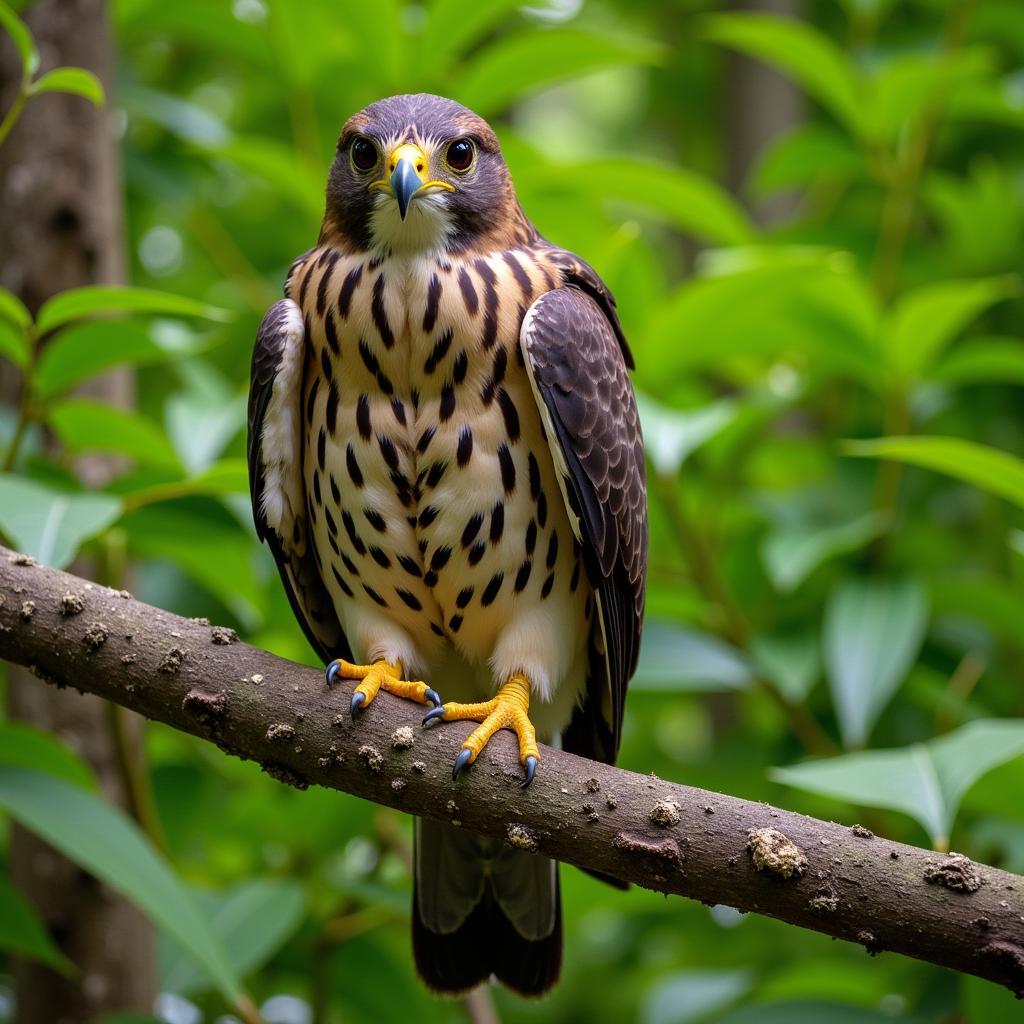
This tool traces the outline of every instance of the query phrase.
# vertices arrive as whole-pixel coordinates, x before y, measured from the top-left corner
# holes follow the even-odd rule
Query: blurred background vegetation
[[[254,538],[245,479],[243,426],[251,339],[291,260],[315,241],[337,130],[350,113],[384,94],[428,90],[462,100],[496,125],[524,207],[546,237],[585,256],[613,287],[635,355],[650,466],[652,536],[647,636],[629,700],[620,763],[628,768],[867,826],[884,835],[1024,871],[1024,418],[1024,315],[1019,276],[1024,240],[1024,13],[1018,0],[772,0],[753,12],[702,0],[474,0],[335,2],[324,0],[121,0],[111,6],[117,82],[107,99],[121,150],[130,290],[84,289],[30,311],[0,292],[0,349],[9,381],[22,370],[25,398],[0,406],[0,530],[12,545],[63,566],[83,550],[100,576],[172,611],[234,626],[247,641],[312,664],[267,553]],[[984,1022],[1024,1018],[1018,1003],[992,985],[736,912],[633,891],[623,895],[564,868],[565,978],[550,999],[527,1005],[500,991],[470,1004],[434,1001],[414,978],[408,943],[409,820],[331,791],[297,792],[189,737],[148,724],[143,752],[123,766],[137,791],[135,824],[108,806],[103,818],[86,767],[28,725],[0,725],[0,805],[141,902],[159,923],[158,1014],[174,1024],[229,1021],[246,1011],[241,982],[270,1022],[503,1020],[689,1022]],[[26,899],[0,881],[0,948],[70,970]],[[72,391],[117,365],[134,369],[135,405],[119,409]],[[78,458],[95,452],[116,458],[99,486],[82,484]],[[12,798],[3,771],[32,771],[39,803]],[[13,1018],[14,988],[0,958],[0,1020]],[[153,906],[159,877],[181,895],[181,906]],[[62,835],[77,808],[96,834]],[[87,81],[54,84],[99,99]]]

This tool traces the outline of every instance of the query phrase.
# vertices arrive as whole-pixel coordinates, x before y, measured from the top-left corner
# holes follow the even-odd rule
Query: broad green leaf
[[[59,568],[65,567],[72,561],[81,545],[113,523],[121,513],[122,505],[120,500],[109,495],[96,493],[72,493],[56,491],[40,483],[8,474],[0,474],[0,529],[18,549],[44,563]]]
[[[1008,537],[1008,543],[1011,549],[1019,555],[1024,556],[1024,531],[1015,529],[1011,531]]]
[[[927,621],[927,602],[923,589],[913,581],[849,579],[839,584],[832,592],[825,611],[823,645],[826,669],[843,740],[847,747],[864,746],[878,717],[897,689],[914,660],[922,642]]]
[[[660,978],[651,988],[645,1000],[639,1020],[644,1024],[689,1024],[703,1020],[735,1002],[749,991],[753,983],[751,974],[746,971],[712,970],[686,970],[670,973]]]
[[[713,15],[703,20],[703,33],[706,38],[752,57],[759,58],[785,71],[843,122],[853,133],[859,133],[863,122],[862,99],[862,84],[851,61],[829,38],[805,21],[766,14],[738,13]]]
[[[866,101],[864,118],[868,130],[874,138],[888,142],[895,140],[929,109],[940,112],[949,96],[976,81],[989,77],[992,62],[990,52],[977,47],[951,52],[940,50],[927,54],[917,53],[901,54],[893,58],[872,77]]]
[[[522,6],[521,0],[477,0],[469,5],[463,0],[437,0],[430,6],[426,24],[419,43],[418,51],[420,55],[418,66],[429,70],[436,75],[442,73],[453,57],[466,49],[484,34],[498,26],[507,16]]]
[[[970,281],[950,281],[922,286],[904,295],[883,322],[883,346],[887,361],[894,372],[900,377],[917,376],[925,372],[938,356],[972,320],[988,307],[1014,293],[1017,285],[1016,278],[1004,276]]]
[[[33,321],[29,311],[18,297],[6,289],[0,288],[0,318],[8,321],[20,329],[27,328]]]
[[[49,774],[86,789],[96,791],[97,785],[90,768],[52,734],[20,722],[10,721],[0,724],[0,764],[24,767]]]
[[[758,193],[762,195],[781,189],[812,186],[826,182],[854,180],[864,177],[867,169],[864,155],[847,137],[833,126],[822,124],[806,124],[772,142],[761,159],[754,173],[753,184]]]
[[[721,187],[709,179],[680,167],[632,159],[606,159],[577,164],[550,164],[544,174],[556,185],[584,189],[603,199],[619,199],[654,210],[680,229],[717,244],[740,245],[751,242],[757,235],[756,229],[739,204]]]
[[[965,385],[990,383],[1003,384],[1024,384],[1024,342],[1014,338],[986,337],[971,340],[954,348],[932,368],[930,375],[931,379],[954,385]]]
[[[252,136],[236,136],[225,143],[208,149],[209,153],[225,159],[243,170],[247,176],[253,176],[268,182],[282,199],[290,201],[309,216],[319,221],[323,214],[324,204],[324,184],[322,170],[309,168],[304,161],[297,158],[293,147],[274,139]]]
[[[193,903],[185,888],[130,818],[88,792],[50,776],[24,768],[0,765],[0,805],[25,827],[33,831],[64,854],[131,900],[192,953],[227,999],[234,1005],[244,996],[241,984],[218,937]]]
[[[928,742],[897,749],[859,752],[772,770],[771,777],[776,781],[859,805],[901,811],[918,821],[927,832],[938,849],[947,846],[957,811],[964,794],[988,771],[1024,753],[1024,721],[978,720]]]
[[[174,394],[166,403],[165,414],[168,433],[175,450],[191,475],[199,474],[213,465],[228,443],[245,425],[247,400],[245,395],[226,395],[218,399],[194,391]]]
[[[188,502],[148,506],[126,514],[120,525],[124,529],[130,553],[135,557],[155,559],[171,563],[217,597],[248,628],[254,628],[260,620],[260,613],[252,598],[261,591],[253,566],[253,548],[248,534],[221,509],[213,509],[223,517],[215,518]]]
[[[221,496],[234,495],[249,496],[248,469],[246,460],[238,458],[225,458],[193,476],[183,479],[177,474],[171,479],[154,482],[149,475],[141,481],[129,475],[122,476],[110,488],[125,498],[126,504],[130,509],[157,502],[195,495]]]
[[[180,464],[173,448],[160,427],[138,412],[116,408],[95,400],[83,398],[69,398],[52,405],[48,415],[48,421],[65,447],[74,452],[105,452],[121,454],[142,463],[171,468],[180,468]]]
[[[657,380],[671,380],[695,368],[712,367],[718,370],[731,359],[755,356],[776,361],[791,355],[807,358],[819,373],[847,374],[877,390],[882,381],[875,339],[877,328],[874,300],[862,280],[843,258],[825,257],[810,265],[805,257],[799,262],[756,267],[729,274],[688,281],[652,316],[636,347],[645,354],[644,364],[656,367]]]
[[[137,320],[99,320],[81,322],[69,325],[43,347],[38,360],[34,381],[37,394],[45,398],[52,397],[111,367],[122,365],[140,366],[172,360],[180,356],[195,354],[209,345],[209,340],[184,329],[180,322],[170,321],[141,322]]]
[[[845,454],[857,457],[888,459],[938,471],[979,487],[1024,508],[1024,461],[1006,452],[963,439],[931,436],[908,436],[844,442],[842,448]]]
[[[9,36],[13,42],[21,60],[23,78],[29,80],[38,68],[39,62],[39,55],[31,33],[25,24],[4,1],[0,0],[0,25]]]
[[[26,957],[47,965],[65,976],[76,974],[76,967],[63,953],[55,943],[42,922],[26,899],[5,880],[0,878],[0,948],[6,952]]]
[[[879,535],[885,529],[886,517],[872,512],[845,523],[823,527],[802,523],[784,526],[766,536],[761,547],[762,558],[775,589],[787,594],[799,587],[818,567],[837,555],[857,550]]]
[[[637,397],[643,430],[646,451],[657,474],[674,478],[682,465],[691,453],[731,424],[739,412],[739,405],[731,399],[724,399],[699,409],[684,412],[663,406],[642,392]]]
[[[30,350],[30,343],[26,334],[22,329],[17,328],[7,320],[0,318],[0,356],[9,360],[17,366],[23,367],[27,364]]]
[[[768,634],[756,636],[751,643],[751,658],[757,672],[771,683],[790,703],[797,704],[804,701],[818,678],[821,666],[818,638],[813,632],[808,632],[801,634]]]
[[[60,92],[76,94],[90,101],[96,106],[102,106],[105,100],[103,87],[94,74],[86,69],[75,67],[61,67],[48,72],[33,82],[31,89],[33,95],[48,92]]]
[[[48,300],[39,311],[37,326],[40,332],[50,331],[76,320],[92,317],[132,314],[193,317],[223,322],[232,319],[230,312],[184,296],[147,289],[122,286],[87,286],[65,291]]]
[[[753,681],[750,671],[740,652],[707,634],[662,620],[651,620],[645,625],[637,671],[631,685],[634,690],[652,692],[713,692],[745,689]]]
[[[215,894],[196,891],[194,895],[226,952],[235,973],[242,977],[261,967],[294,932],[302,922],[305,898],[302,887],[292,880],[255,879],[240,883],[227,893]],[[208,986],[208,976],[176,941],[168,939],[159,945],[159,970],[163,990],[189,995]]]
[[[591,71],[622,64],[653,64],[662,54],[661,47],[651,42],[598,34],[567,28],[544,30],[528,30],[507,36],[484,49],[459,72],[453,98],[462,100],[483,117],[498,113],[522,96],[545,86]]]

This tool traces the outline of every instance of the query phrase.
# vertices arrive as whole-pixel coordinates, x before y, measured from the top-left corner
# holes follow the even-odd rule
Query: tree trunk
[[[792,81],[763,62],[730,51],[727,59],[726,108],[726,138],[728,185],[733,194],[745,195],[757,220],[769,226],[794,214],[796,195],[783,193],[759,202],[751,199],[747,187],[749,175],[768,146],[779,137],[789,132],[805,119],[804,95]],[[733,6],[738,10],[794,17],[799,17],[801,0],[739,0]]]
[[[98,110],[79,97],[48,93],[32,99],[0,153],[0,284],[19,295],[34,313],[48,297],[73,286],[124,281],[120,174],[111,105]],[[150,1011],[156,993],[152,926],[134,907],[30,834],[15,828],[12,839],[13,881],[40,913],[60,946],[81,971],[75,979],[66,979],[31,961],[17,961],[14,970],[17,1024],[73,1024],[95,1021],[114,1010]],[[116,721],[105,701],[71,692],[41,693],[37,683],[21,669],[9,668],[8,707],[11,716],[57,734],[90,763],[108,800],[130,807],[122,764],[138,755],[141,720],[133,716]],[[97,73],[110,97],[114,82],[114,54],[107,12],[103,0],[44,0],[31,6],[24,15],[38,43],[42,71],[61,65],[83,66]],[[112,404],[131,405],[134,395],[132,374],[115,371],[91,383],[87,393]],[[18,80],[16,55],[8,40],[0,48],[1,107],[7,109]],[[89,483],[99,483],[111,470],[105,459],[87,459],[77,467]]]

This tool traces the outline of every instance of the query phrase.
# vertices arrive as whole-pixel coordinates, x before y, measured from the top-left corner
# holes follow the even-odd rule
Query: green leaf
[[[854,133],[859,133],[863,123],[862,100],[862,85],[853,66],[847,57],[829,38],[805,21],[766,14],[714,14],[703,20],[703,33],[706,38],[752,57],[759,58],[786,72],[804,87]]]
[[[979,487],[1024,508],[1024,461],[1006,452],[963,439],[931,436],[907,436],[843,442],[842,451],[850,456],[887,459],[935,470]]]
[[[47,332],[76,320],[92,317],[135,314],[194,317],[223,322],[233,318],[230,312],[198,301],[185,296],[148,289],[116,286],[87,286],[65,291],[45,302],[36,318],[39,332]]]
[[[253,566],[253,550],[250,538],[237,522],[219,510],[224,518],[218,519],[206,514],[207,510],[183,503],[151,505],[125,515],[120,525],[124,529],[130,553],[135,557],[150,558],[170,562],[218,598],[248,628],[254,628],[260,620],[260,614],[252,599],[261,591]]]
[[[302,922],[305,899],[302,887],[295,881],[264,879],[253,879],[242,882],[225,894],[194,893],[227,954],[235,973],[240,977],[260,968],[296,930]],[[188,952],[172,939],[166,939],[159,946],[159,967],[162,990],[187,994],[207,988],[207,975]]]
[[[0,24],[13,41],[19,55],[22,64],[24,80],[29,80],[38,68],[39,62],[39,56],[32,34],[24,23],[4,1],[0,0]]]
[[[24,826],[45,839],[63,854],[127,897],[188,949],[231,1003],[238,1003],[244,992],[220,941],[191,900],[190,895],[131,819],[90,793],[48,775],[18,767],[0,766],[0,805]]]
[[[755,356],[776,361],[793,354],[814,364],[816,372],[849,375],[876,389],[882,381],[876,344],[877,324],[873,297],[843,254],[833,253],[823,256],[788,254],[783,265],[756,266],[731,273],[688,281],[651,317],[645,332],[635,343],[646,357],[640,367],[655,366],[657,381],[672,380],[695,368],[712,367],[717,371],[731,359]]]
[[[891,59],[873,76],[866,101],[864,119],[873,138],[889,143],[896,140],[930,109],[940,113],[951,94],[969,87],[972,83],[991,78],[992,64],[990,51],[976,47],[952,52],[944,50],[926,54],[916,53],[902,54]]]
[[[158,321],[148,324],[133,320],[114,321],[100,320],[69,325],[44,346],[39,356],[34,381],[36,393],[43,398],[52,397],[111,367],[122,365],[140,366],[167,361],[201,351],[210,344],[209,340],[184,329],[180,321]]]
[[[97,791],[97,784],[89,766],[79,758],[52,734],[19,722],[10,721],[0,724],[0,764],[18,766],[46,773],[89,790]]]
[[[656,162],[631,159],[605,159],[576,164],[549,164],[545,174],[553,184],[563,188],[567,185],[591,192],[599,198],[624,200],[656,211],[681,230],[716,244],[743,245],[757,237],[757,230],[739,204],[723,189],[708,178],[686,169]]]
[[[827,182],[854,180],[864,177],[867,169],[863,153],[842,133],[833,126],[824,124],[805,124],[772,142],[759,162],[754,174],[753,184],[759,194],[764,195],[781,189],[812,186]]]
[[[931,379],[952,385],[993,384],[1024,384],[1024,344],[1017,338],[987,337],[972,339],[956,347],[935,364],[930,374]]]
[[[864,806],[901,811],[918,821],[928,833],[937,849],[947,846],[957,811],[964,794],[988,771],[1024,753],[1024,721],[978,720],[926,743],[898,749],[860,752],[771,770],[770,775],[774,780],[802,789]]]
[[[30,343],[25,332],[4,319],[0,319],[0,355],[6,358],[19,367],[23,367],[27,364],[30,348]]]
[[[420,59],[416,64],[422,70],[427,69],[436,75],[440,74],[455,55],[462,52],[483,35],[498,26],[507,16],[522,6],[521,0],[477,0],[469,5],[463,0],[437,0],[430,7],[426,24],[418,48]]]
[[[88,100],[98,107],[103,105],[105,98],[102,84],[92,72],[78,67],[62,67],[50,71],[38,78],[31,86],[31,93],[34,95],[46,92],[59,92],[76,94]]]
[[[645,394],[638,393],[637,398],[643,431],[646,452],[656,473],[673,478],[691,453],[731,424],[739,413],[739,404],[732,399],[724,399],[695,410],[683,412],[663,406]]]
[[[208,147],[207,152],[230,161],[249,175],[262,179],[272,185],[276,195],[292,203],[311,218],[319,221],[323,214],[324,204],[324,187],[322,170],[309,168],[304,161],[297,159],[294,149],[277,140],[255,136],[236,136],[221,145]]]
[[[529,30],[507,36],[485,48],[459,72],[454,97],[465,102],[482,116],[489,116],[499,112],[521,97],[540,88],[589,72],[617,65],[654,63],[661,56],[662,48],[653,43],[565,28],[543,30]]]
[[[176,469],[180,469],[181,465],[173,448],[160,427],[141,414],[130,410],[120,409],[95,400],[83,398],[69,398],[53,405],[48,414],[48,421],[65,447],[74,452],[109,452],[124,455],[141,463]]]
[[[5,880],[0,879],[0,949],[21,956],[27,957],[44,964],[66,976],[77,974],[77,968],[63,953],[55,943],[42,922],[26,899]]]
[[[736,1001],[750,990],[753,983],[751,974],[747,971],[711,970],[686,970],[665,974],[652,986],[645,1000],[639,1020],[644,1024],[688,1024],[707,1019]]]
[[[879,535],[885,528],[887,521],[886,516],[872,512],[845,523],[823,527],[802,523],[787,525],[767,535],[762,543],[761,552],[763,561],[774,586],[780,592],[787,593],[796,589],[821,565],[835,556],[857,550]]]
[[[882,323],[882,332],[884,351],[890,367],[901,378],[921,375],[966,326],[988,307],[1016,292],[1017,280],[1012,275],[978,280],[950,281],[922,286],[904,295]]]
[[[18,549],[44,563],[59,568],[65,567],[72,561],[81,545],[113,523],[122,512],[121,500],[105,494],[60,492],[37,482],[6,474],[0,474],[0,529]]]
[[[247,400],[245,395],[225,395],[221,398],[194,392],[174,394],[166,404],[165,412],[168,434],[179,457],[192,476],[199,474],[213,465],[228,443],[242,428],[246,421]]]
[[[832,593],[825,612],[823,646],[827,673],[844,745],[857,748],[865,743],[876,720],[899,686],[915,658],[922,642],[927,622],[927,604],[924,590],[912,580],[849,580],[839,584]]]
[[[0,318],[8,321],[18,328],[23,330],[31,324],[32,320],[30,312],[18,297],[6,289],[0,288]],[[2,0],[0,0],[0,7],[2,7]]]
[[[812,631],[801,634],[772,634],[755,636],[751,644],[751,658],[757,672],[766,679],[791,703],[796,704],[804,701],[819,676],[821,665],[818,638]]]
[[[645,625],[637,671],[630,687],[636,691],[659,692],[711,692],[743,690],[750,685],[752,678],[749,668],[739,652],[711,636],[696,630],[655,619]]]

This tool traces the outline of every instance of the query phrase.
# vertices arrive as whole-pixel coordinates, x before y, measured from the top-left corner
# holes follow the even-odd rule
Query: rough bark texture
[[[82,98],[54,93],[32,98],[0,152],[0,281],[35,311],[54,293],[84,284],[121,282],[124,278],[120,177],[111,108],[97,109]],[[79,978],[69,980],[32,961],[18,961],[14,969],[18,1024],[71,1024],[98,1019],[113,1009],[150,1010],[156,990],[153,929],[136,908],[20,828],[12,835],[13,880],[40,912],[69,957],[81,968]],[[91,764],[109,800],[128,807],[128,798],[111,733],[110,708],[98,699],[82,700],[71,694],[43,692],[26,672],[9,672],[8,709],[11,715],[58,733]],[[103,0],[42,0],[23,12],[40,48],[41,73],[60,65],[84,66],[97,73],[110,96],[114,85],[113,48]],[[85,393],[112,404],[130,405],[133,397],[132,374],[115,371],[92,382]],[[6,37],[0,44],[0,109],[7,110],[19,79],[17,56]],[[109,460],[90,458],[75,466],[82,478],[95,485],[109,475]],[[138,746],[141,723],[127,716],[123,724],[127,747]],[[12,399],[17,389],[16,374],[4,375],[3,391]]]
[[[349,686],[327,690],[322,673],[243,644],[229,629],[184,619],[0,548],[0,656],[28,666],[46,682],[97,694],[216,744],[228,753],[258,761],[276,779],[301,788],[317,783],[408,812],[435,818],[652,889],[763,914],[863,945],[871,954],[890,950],[989,979],[1024,995],[1024,878],[953,855],[944,856],[874,836],[865,829],[824,822],[762,804],[674,784],[545,748],[536,781],[524,791],[512,734],[500,733],[476,765],[453,784],[450,767],[472,724],[456,723],[420,728],[421,709],[384,693],[354,721],[348,713]]]

